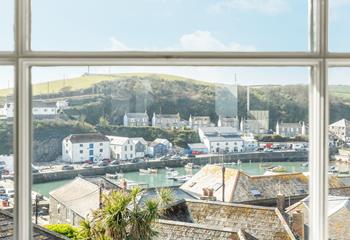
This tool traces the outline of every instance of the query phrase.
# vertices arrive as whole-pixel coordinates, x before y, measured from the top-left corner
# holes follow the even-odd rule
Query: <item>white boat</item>
[[[169,179],[173,179],[173,180],[177,177],[179,173],[176,171],[171,171],[166,173],[166,178]]]
[[[158,169],[148,168],[146,169],[139,169],[139,173],[146,174],[157,174]]]
[[[106,173],[106,178],[115,179],[119,179],[124,177],[124,174],[120,173],[116,173],[112,174]]]
[[[237,164],[241,164],[242,163],[240,159],[239,161],[238,159]]]
[[[184,183],[191,179],[193,177],[190,175],[187,175],[183,176],[179,176],[174,178],[174,181],[176,181],[180,183]]]
[[[170,167],[165,167],[166,171],[175,171],[175,169]]]
[[[201,167],[198,165],[196,165],[192,163],[188,163],[185,165],[185,169],[197,169]]]

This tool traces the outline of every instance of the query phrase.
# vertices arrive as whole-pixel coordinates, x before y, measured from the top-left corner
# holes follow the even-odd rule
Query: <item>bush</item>
[[[71,239],[77,239],[78,235],[78,228],[71,226],[73,225],[67,224],[49,224],[51,225],[47,225],[44,227],[52,231],[65,236]]]

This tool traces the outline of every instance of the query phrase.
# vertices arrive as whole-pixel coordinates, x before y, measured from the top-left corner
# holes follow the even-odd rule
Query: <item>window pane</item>
[[[248,0],[244,1],[228,0],[213,1],[209,0],[172,1],[168,0],[134,0],[128,1],[104,0],[103,2],[95,0],[88,1],[78,0],[74,1],[64,0],[32,0],[32,50],[85,51],[308,51],[308,1],[268,0]]]
[[[12,0],[0,0],[0,51],[13,51],[14,49],[14,1]]]
[[[330,111],[329,139],[330,145],[330,153],[331,159],[329,171],[329,194],[328,205],[329,239],[350,239],[350,232],[348,225],[350,222],[350,211],[349,207],[350,195],[350,177],[349,172],[350,168],[349,161],[349,146],[350,132],[349,128],[350,110],[350,85],[348,79],[350,72],[350,68],[330,68],[329,73]]]
[[[303,223],[299,215],[290,206],[303,200],[308,194],[308,175],[303,173],[308,171],[308,68],[193,67],[36,67],[32,68],[33,91],[34,165],[41,171],[34,176],[33,189],[50,198],[49,223],[66,223],[78,226],[80,221],[93,209],[97,210],[100,206],[100,192],[122,189],[131,190],[135,184],[146,190],[140,197],[140,202],[159,196],[154,187],[172,188],[174,199],[204,199],[202,207],[196,202],[186,201],[189,213],[199,217],[192,220],[196,223],[201,222],[210,239],[231,239],[238,231],[222,232],[224,226],[234,229],[242,229],[257,239],[271,239],[277,234],[287,240],[289,235],[282,216],[266,206],[279,207],[281,211],[290,216],[291,229],[297,236],[304,236]],[[179,228],[173,220],[185,218],[176,215],[177,209],[162,217],[171,221],[168,225],[163,222],[156,226],[161,235],[160,239],[175,239],[177,234],[168,228]],[[235,205],[208,204],[207,199],[248,205],[243,206],[250,214]],[[187,238],[200,239],[201,229],[194,230],[183,222],[186,233],[195,234]],[[225,179],[223,183],[221,169],[225,169]],[[201,207],[213,210],[197,212]],[[252,207],[260,204],[262,208]],[[212,228],[221,229],[216,232]]]
[[[14,68],[11,66],[0,66],[0,211],[1,225],[7,227],[2,227],[0,231],[0,236],[7,236],[12,240],[13,232],[13,218],[12,213],[14,209],[14,195],[15,186],[13,181],[14,173],[13,143],[13,126],[14,122],[13,105]]]
[[[330,10],[329,11],[329,47],[330,51],[335,52],[340,52],[344,51],[348,52],[350,51],[350,47],[349,43],[350,39],[350,34],[348,28],[350,21],[349,10],[350,12],[350,1],[342,0],[335,0],[333,1],[329,1]]]

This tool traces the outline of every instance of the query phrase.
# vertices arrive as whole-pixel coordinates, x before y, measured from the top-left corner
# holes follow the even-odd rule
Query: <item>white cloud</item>
[[[272,15],[287,11],[289,8],[288,0],[222,0],[216,3],[217,4],[212,5],[210,10],[214,12],[219,12],[224,11],[230,9],[242,10],[247,11],[254,11]],[[342,0],[345,1],[347,0]]]
[[[252,46],[244,46],[238,43],[234,43],[234,42],[226,45],[214,37],[210,32],[206,31],[199,31],[199,30],[192,33],[183,35],[180,39],[180,42],[181,46],[184,50],[191,51],[253,51],[256,49]]]
[[[110,40],[111,45],[110,50],[113,51],[126,51],[130,50],[126,45],[121,42],[116,38],[115,37],[111,37]]]

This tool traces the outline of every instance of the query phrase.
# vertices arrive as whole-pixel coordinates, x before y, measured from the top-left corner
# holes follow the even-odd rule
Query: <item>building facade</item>
[[[57,103],[55,102],[49,102],[38,100],[34,100],[33,102],[32,111],[33,117],[38,119],[53,118],[57,117],[59,108],[57,107]],[[2,105],[0,111],[0,119],[10,119],[14,118],[15,106],[13,102],[7,102]]]
[[[343,119],[331,124],[329,127],[329,131],[330,135],[333,135],[334,137],[346,142],[350,140],[350,121],[346,120],[347,119]]]
[[[147,142],[142,138],[132,138],[116,136],[107,136],[107,137],[110,141],[111,155],[113,159],[120,160],[131,160],[144,157],[147,150]]]
[[[62,160],[66,162],[73,163],[78,163],[86,161],[91,161],[96,162],[100,161],[104,159],[110,159],[110,144],[109,139],[105,136],[99,133],[90,133],[86,134],[73,134],[63,139],[62,144]]]
[[[208,127],[206,128],[199,128],[198,132],[201,142],[205,144],[208,149],[208,152],[213,153],[220,153],[239,152],[243,152],[244,148],[244,142],[240,135],[238,134],[237,130],[232,127]]]
[[[175,114],[158,114],[154,113],[152,119],[152,126],[155,127],[166,129],[179,128],[182,126],[180,115],[179,113]]]
[[[239,121],[238,117],[224,117],[220,115],[218,121],[218,127],[232,127],[236,129],[237,131],[239,128]]]
[[[194,116],[190,115],[189,120],[189,127],[193,129],[198,129],[200,127],[210,127],[214,125],[212,124],[209,116]]]
[[[249,111],[248,118],[246,119],[242,119],[241,122],[240,127],[242,132],[254,134],[264,134],[268,133],[269,129],[269,111]]]
[[[305,122],[293,123],[286,123],[280,122],[282,123],[277,122],[276,127],[276,134],[279,135],[283,137],[288,137],[305,136],[306,134],[306,127]]]
[[[146,112],[144,113],[125,113],[123,120],[123,125],[126,127],[141,127],[148,126],[149,124],[149,118],[147,113]]]

